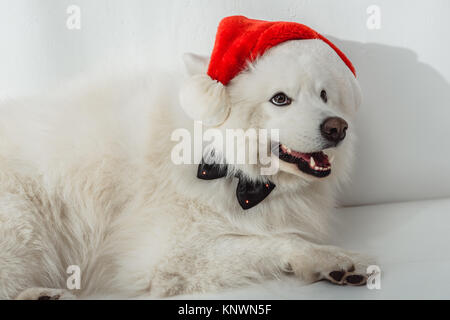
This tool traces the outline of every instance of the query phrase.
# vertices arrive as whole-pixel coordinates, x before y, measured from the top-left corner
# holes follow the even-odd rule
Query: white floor
[[[356,207],[339,209],[337,213],[339,221],[337,232],[340,246],[359,251],[375,256],[382,271],[381,289],[370,290],[366,287],[343,287],[335,286],[325,282],[321,282],[310,285],[303,285],[294,279],[288,277],[280,281],[273,281],[252,287],[214,294],[183,296],[177,298],[198,299],[450,299],[450,199]]]

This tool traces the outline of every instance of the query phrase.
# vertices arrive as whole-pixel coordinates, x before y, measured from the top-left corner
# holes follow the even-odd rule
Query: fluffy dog
[[[2,103],[0,112],[0,298],[53,299],[100,297],[163,297],[186,293],[214,291],[275,278],[282,273],[289,273],[307,282],[325,279],[337,284],[364,285],[369,260],[362,255],[324,244],[328,234],[328,215],[334,205],[336,188],[346,179],[352,160],[352,121],[362,98],[355,76],[332,47],[320,38],[280,42],[252,61],[226,85],[215,83],[206,75],[209,59],[190,54],[184,57],[190,76],[182,85],[177,74],[146,72],[142,75],[124,76],[117,80],[81,82],[54,93]],[[175,129],[184,128],[194,135],[193,120],[184,113],[183,109],[194,118],[203,120],[205,128],[213,126],[223,132],[227,129],[279,129],[279,142],[274,153],[280,160],[280,170],[270,176],[260,176],[261,164],[234,164],[227,160],[219,146],[215,146],[212,158],[225,160],[227,171],[221,179],[207,180],[197,178],[198,164],[174,164],[170,152],[177,143],[170,138]],[[261,202],[245,211],[236,198],[237,177],[245,183],[268,182],[276,186]],[[81,273],[79,290],[67,290],[68,266],[77,265]]]

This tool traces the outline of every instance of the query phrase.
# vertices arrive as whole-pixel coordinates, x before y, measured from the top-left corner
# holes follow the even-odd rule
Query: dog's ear
[[[226,120],[230,112],[230,108],[227,90],[223,84],[213,79],[207,75],[208,58],[192,54],[186,54],[183,56],[188,72],[192,75],[184,83],[181,88],[180,95],[180,102],[182,107],[189,117],[195,120],[201,120],[207,126],[219,126]]]
[[[349,71],[347,77],[342,78],[342,82],[340,82],[342,93],[343,93],[342,98],[342,103],[345,110],[352,113],[357,112],[362,102],[362,91],[358,81],[354,74]]]
[[[355,77],[352,76],[350,80],[352,90],[353,98],[354,111],[358,110],[362,102],[362,91],[360,85],[358,81]]]
[[[184,52],[183,57],[184,64],[189,75],[204,74],[207,72],[208,65],[209,61],[209,57],[195,54],[193,53],[185,53]]]

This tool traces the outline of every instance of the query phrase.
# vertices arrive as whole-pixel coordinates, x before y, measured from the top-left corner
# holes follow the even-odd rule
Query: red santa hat
[[[289,40],[320,39],[330,46],[339,56],[356,77],[355,70],[349,59],[330,41],[315,31],[305,25],[293,22],[274,22],[250,19],[243,16],[232,16],[222,19],[218,27],[214,48],[209,63],[207,74],[193,76],[182,88],[180,97],[182,107],[191,118],[198,120],[203,120],[206,125],[217,126],[225,121],[230,111],[227,98],[226,87],[230,80],[246,68],[248,63],[263,55],[267,50],[279,44]]]
[[[279,44],[290,40],[313,39],[320,39],[329,45],[339,56],[355,75],[355,70],[349,59],[333,44],[329,40],[310,28],[302,24],[293,22],[274,22],[250,19],[243,16],[231,16],[223,19],[220,23],[217,31],[215,44],[211,57],[208,70],[208,74],[212,79],[220,81],[223,85],[227,85],[229,81],[245,68],[247,62],[252,61],[256,58],[264,54],[265,51]]]

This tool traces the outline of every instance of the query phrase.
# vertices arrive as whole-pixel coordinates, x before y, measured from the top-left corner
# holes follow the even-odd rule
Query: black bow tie
[[[275,184],[268,180],[265,182],[257,182],[249,181],[241,176],[241,174],[234,175],[239,179],[239,182],[236,191],[236,195],[239,203],[244,210],[249,209],[256,205],[266,198],[276,186]],[[227,174],[227,166],[215,164],[207,164],[202,161],[198,167],[197,178],[205,180],[210,180],[225,177]]]

